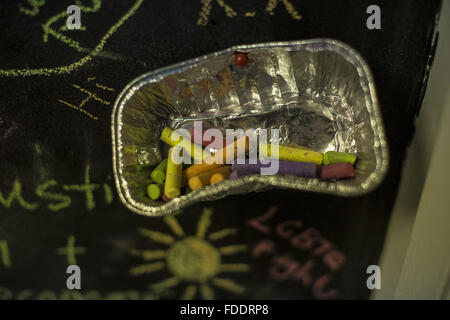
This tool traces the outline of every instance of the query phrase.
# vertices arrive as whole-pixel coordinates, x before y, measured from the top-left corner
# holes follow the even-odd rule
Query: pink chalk
[[[199,130],[201,129],[194,127],[192,127],[191,132],[191,141],[195,143],[194,136],[198,140],[200,136],[201,140],[201,145],[205,147],[214,142],[216,140],[214,139],[208,140],[204,140],[203,138],[205,130],[203,129]],[[223,141],[223,146],[227,145],[226,144],[226,140],[224,136]]]
[[[322,180],[343,179],[346,178],[350,178],[354,177],[354,169],[352,164],[348,162],[344,162],[346,163],[341,163],[328,165],[320,167],[319,172],[319,178]]]

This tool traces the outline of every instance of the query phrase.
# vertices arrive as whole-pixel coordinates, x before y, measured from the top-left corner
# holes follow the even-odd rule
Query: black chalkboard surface
[[[64,13],[72,1],[20,1],[0,2],[0,299],[205,299],[218,298],[305,299],[368,298],[371,292],[366,288],[367,267],[378,262],[401,174],[402,163],[413,132],[413,121],[420,107],[435,43],[435,23],[441,1],[367,1],[299,0],[199,1],[89,0],[75,1],[81,8],[82,30],[66,30]],[[128,211],[117,198],[112,176],[110,117],[114,100],[127,83],[144,72],[240,44],[305,39],[317,37],[335,38],[353,46],[366,59],[374,74],[391,154],[390,168],[384,183],[375,191],[363,197],[344,198],[286,190],[274,190],[199,203],[168,219],[142,217]],[[70,291],[66,288],[67,264],[78,264],[82,271],[82,289]],[[368,5],[381,7],[381,30],[369,30],[366,25]],[[171,249],[176,246],[185,254],[173,256]],[[196,254],[195,246],[202,246],[201,254]]]

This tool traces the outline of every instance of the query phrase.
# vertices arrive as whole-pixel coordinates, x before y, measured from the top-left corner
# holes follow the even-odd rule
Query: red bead
[[[234,61],[236,65],[242,67],[248,64],[248,57],[247,53],[236,52],[235,54]]]

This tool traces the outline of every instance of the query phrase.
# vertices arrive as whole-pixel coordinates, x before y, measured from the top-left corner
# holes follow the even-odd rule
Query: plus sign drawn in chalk
[[[85,247],[76,247],[75,244],[75,237],[71,234],[68,238],[66,246],[61,248],[58,248],[57,253],[61,255],[66,255],[67,259],[67,264],[70,265],[75,265],[77,264],[76,255],[80,255],[85,253],[86,251]]]

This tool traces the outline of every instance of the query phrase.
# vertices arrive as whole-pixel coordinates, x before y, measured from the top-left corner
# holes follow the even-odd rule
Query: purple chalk
[[[234,170],[229,174],[228,179],[229,179],[233,180],[239,178],[239,174],[238,170]]]
[[[240,178],[246,176],[254,174],[255,173],[248,172],[244,170],[236,169],[232,171],[228,177],[228,179],[232,179],[231,180]]]
[[[266,165],[261,163],[259,160],[257,164],[238,164],[236,163],[232,165],[232,170],[237,170],[240,172],[242,171],[252,173],[261,174],[261,168],[269,168],[271,167],[274,172],[274,175],[292,175],[304,177],[316,178],[316,164],[314,163],[304,162],[278,161],[278,170],[276,170],[276,160],[272,159],[272,163]]]

